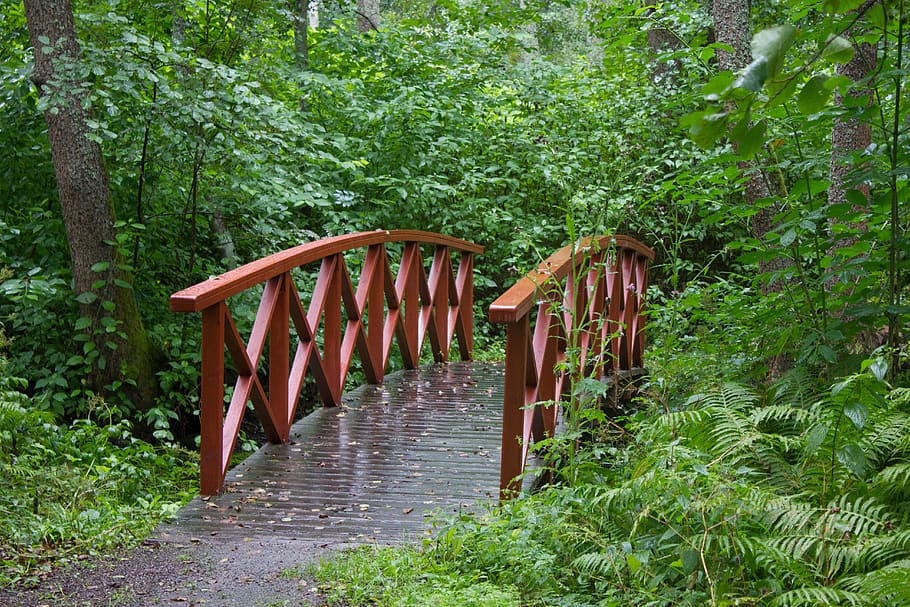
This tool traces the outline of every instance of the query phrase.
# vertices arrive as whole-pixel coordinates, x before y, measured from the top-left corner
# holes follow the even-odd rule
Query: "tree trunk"
[[[846,203],[846,194],[849,189],[859,190],[868,201],[869,193],[869,184],[859,184],[851,188],[847,184],[848,174],[857,167],[849,163],[849,157],[852,153],[866,149],[871,144],[871,127],[869,123],[860,121],[854,118],[835,119],[831,132],[830,185],[828,191],[828,202],[833,205]],[[854,46],[855,54],[848,63],[838,66],[837,73],[845,76],[855,83],[863,80],[875,70],[877,61],[875,48],[866,42]],[[869,104],[873,100],[873,91],[867,87],[862,89],[852,89],[850,93],[852,97],[866,96]],[[834,101],[835,105],[842,105],[844,100],[839,89],[835,89]]]
[[[293,10],[294,24],[294,34],[295,66],[298,71],[305,71],[309,69],[308,37],[309,21],[309,0],[294,0]]]
[[[81,83],[68,76],[68,67],[77,62],[80,50],[76,37],[71,0],[24,0],[24,6],[35,61],[32,79],[41,96],[50,98],[50,106],[45,113],[60,202],[69,246],[75,293],[80,303],[81,316],[90,320],[90,343],[100,355],[95,361],[94,372],[87,377],[88,387],[99,393],[116,391],[130,399],[140,408],[150,407],[156,388],[150,346],[138,311],[129,273],[123,270],[124,256],[111,243],[116,241],[114,212],[100,146],[89,138],[89,131],[81,101],[83,96]]]
[[[380,23],[380,0],[357,0],[357,12],[358,30],[363,33],[374,30],[378,31]]]
[[[717,42],[729,45],[734,51],[718,50],[717,55],[719,70],[738,72],[747,66],[751,61],[750,38],[750,21],[749,0],[714,0],[713,9],[714,29]],[[746,203],[753,207],[759,201],[770,197],[774,192],[768,174],[753,162],[739,162],[739,168],[747,177],[745,188]],[[752,234],[761,241],[765,243],[765,236],[773,226],[773,211],[769,208],[761,208],[752,217]],[[761,261],[758,269],[763,273],[780,269],[786,266],[786,260],[780,256],[772,261]],[[766,292],[775,290],[772,285],[765,285]]]
[[[675,33],[668,29],[657,26],[649,28],[647,35],[648,46],[652,57],[651,82],[663,89],[675,83],[679,70],[679,60],[659,61],[659,56],[669,50],[675,50],[681,48],[681,42]]]

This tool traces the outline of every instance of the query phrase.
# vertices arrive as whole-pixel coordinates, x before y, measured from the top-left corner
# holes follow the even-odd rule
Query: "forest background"
[[[906,333],[908,317],[906,15],[903,1],[749,2],[504,2],[270,3],[257,1],[20,3],[0,0],[0,323],[4,355],[0,377],[0,464],[12,485],[0,498],[0,555],[3,584],[25,583],[73,555],[135,541],[195,492],[193,450],[198,427],[199,319],[167,312],[168,294],[227,269],[306,240],[362,230],[412,228],[446,233],[485,245],[476,270],[478,319],[495,296],[572,234],[623,233],[657,250],[649,293],[649,377],[639,411],[579,453],[567,446],[577,434],[547,443],[560,470],[558,486],[508,506],[485,521],[456,521],[432,551],[388,555],[382,565],[414,558],[443,577],[457,596],[462,578],[496,586],[487,596],[507,604],[754,604],[891,604],[907,599],[910,483]],[[479,322],[478,357],[502,357],[502,335]],[[353,567],[330,575],[395,575]],[[364,600],[393,600],[386,584]],[[420,596],[421,578],[400,580]]]

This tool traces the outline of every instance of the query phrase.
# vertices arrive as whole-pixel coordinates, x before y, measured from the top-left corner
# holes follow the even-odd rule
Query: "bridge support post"
[[[500,500],[508,499],[520,490],[520,481],[515,479],[523,472],[526,449],[525,424],[524,417],[532,411],[525,410],[525,397],[529,340],[529,315],[524,315],[516,321],[507,324],[506,361],[505,374],[500,482]]]
[[[224,302],[219,302],[202,310],[202,349],[200,409],[200,491],[201,495],[217,495],[221,490],[224,472],[223,449],[224,386],[225,310]]]

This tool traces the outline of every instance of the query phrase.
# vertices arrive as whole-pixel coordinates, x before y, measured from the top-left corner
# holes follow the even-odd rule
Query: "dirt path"
[[[307,567],[334,547],[287,541],[264,543],[249,542],[241,546],[195,541],[182,542],[150,540],[120,556],[84,560],[56,571],[35,588],[24,590],[0,590],[0,607],[144,607],[154,605],[206,607],[240,607],[323,606],[312,579],[307,574]]]

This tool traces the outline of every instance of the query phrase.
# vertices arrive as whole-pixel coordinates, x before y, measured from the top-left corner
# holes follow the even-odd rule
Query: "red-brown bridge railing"
[[[571,346],[576,368],[583,369],[586,375],[600,376],[643,366],[644,336],[643,301],[648,281],[648,265],[655,253],[641,242],[625,236],[597,236],[565,247],[552,255],[495,301],[490,308],[490,321],[507,324],[507,334],[501,470],[500,475],[501,498],[506,499],[519,488],[518,477],[524,470],[531,438],[537,441],[555,433],[560,399],[570,387],[566,371],[567,348]]]
[[[270,442],[286,442],[307,371],[312,375],[324,405],[339,405],[352,358],[357,352],[366,381],[381,384],[393,343],[397,341],[404,367],[416,368],[428,336],[435,361],[445,361],[455,340],[462,360],[471,358],[473,333],[473,255],[482,253],[484,248],[469,242],[429,232],[398,230],[359,233],[329,238],[288,249],[240,267],[171,295],[172,312],[202,312],[202,335],[200,493],[207,495],[220,493],[247,404],[250,400]],[[244,342],[226,303],[230,297],[264,283],[263,291],[248,342]],[[321,261],[309,305],[305,308],[291,271]],[[366,248],[356,289],[343,253]],[[226,350],[237,378],[225,411]],[[388,243],[402,243],[396,276],[386,247]],[[432,262],[427,273],[421,247],[434,247]],[[457,265],[453,264],[452,253],[459,254]],[[267,361],[260,361],[267,349]]]

